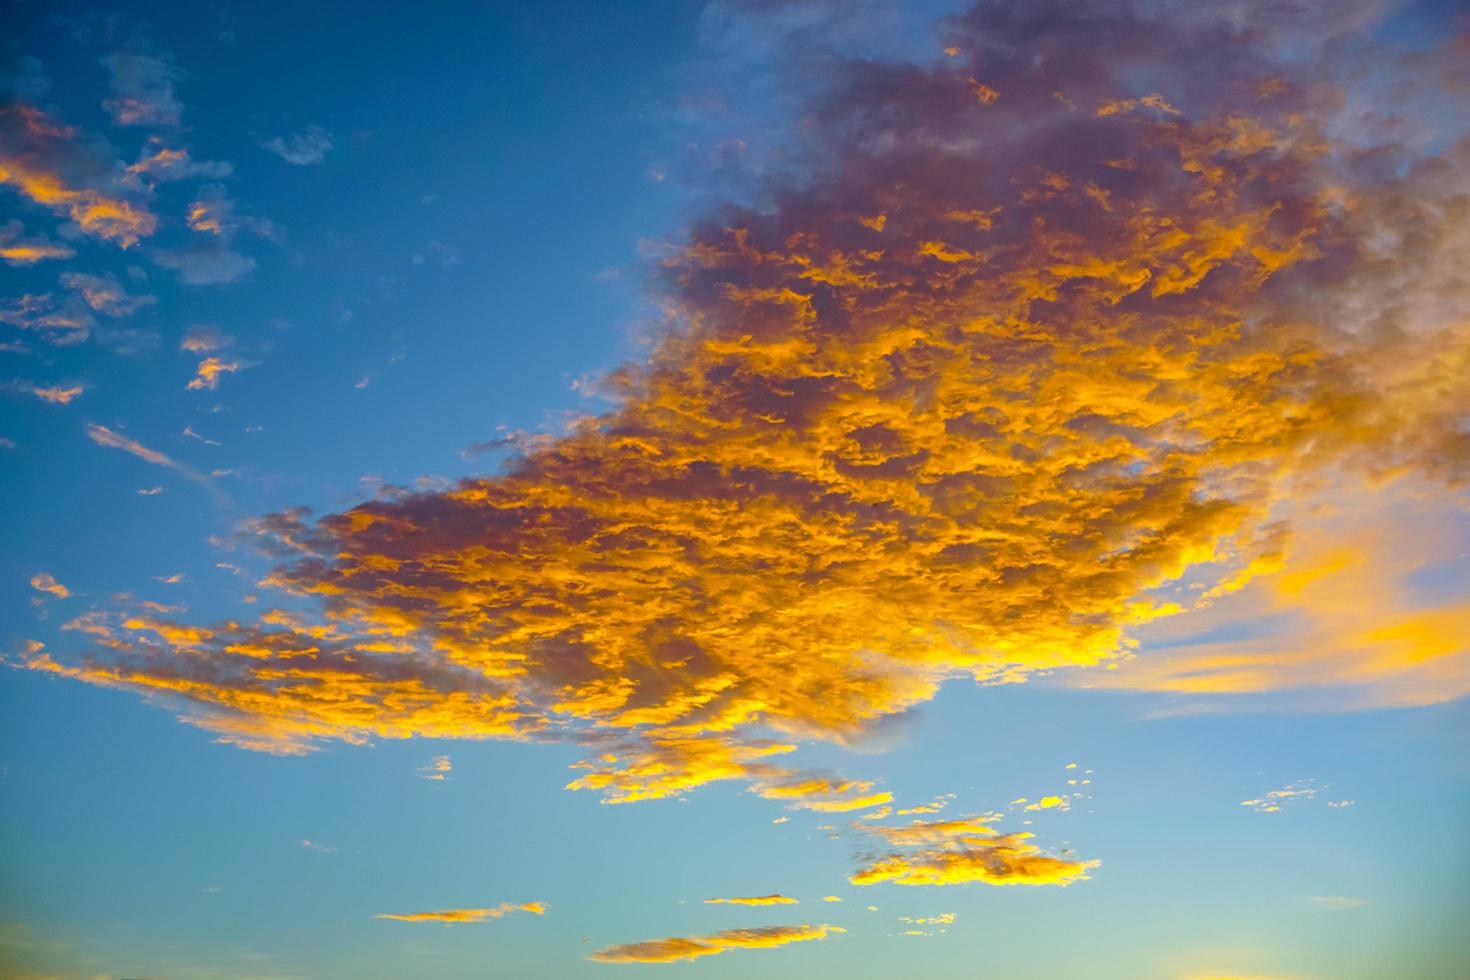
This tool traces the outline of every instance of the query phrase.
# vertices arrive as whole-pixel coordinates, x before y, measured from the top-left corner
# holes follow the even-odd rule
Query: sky
[[[1470,17],[1454,2],[859,0],[397,5],[5,3],[0,54],[0,973],[25,978],[907,977],[1138,980],[1456,980],[1470,974],[1470,497]]]

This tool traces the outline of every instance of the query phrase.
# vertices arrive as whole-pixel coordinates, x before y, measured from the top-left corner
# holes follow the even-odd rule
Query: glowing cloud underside
[[[300,753],[323,739],[580,737],[602,740],[574,785],[626,803],[733,779],[788,805],[838,811],[888,802],[872,785],[785,768],[773,761],[806,737],[845,741],[930,698],[947,677],[1011,683],[1051,669],[1107,665],[1130,653],[1130,630],[1188,608],[1162,591],[1188,575],[1221,596],[1276,568],[1291,528],[1282,507],[1328,482],[1357,487],[1367,477],[1459,486],[1470,472],[1470,319],[1457,271],[1469,254],[1464,143],[1425,157],[1361,127],[1344,137],[1331,84],[1360,58],[1435,84],[1434,57],[1406,67],[1364,41],[1290,63],[1270,56],[1279,35],[1214,20],[1206,4],[1152,19],[1119,4],[980,6],[944,26],[950,55],[931,65],[858,61],[826,68],[803,124],[803,175],[768,186],[760,207],[725,206],[694,226],[656,272],[671,328],[646,359],[611,376],[619,406],[556,437],[532,440],[507,471],[442,492],[398,494],[313,521],[293,512],[260,520],[257,530],[291,555],[268,582],[319,603],[319,619],[269,613],[256,622],[185,624],[142,615],[92,623],[101,642],[85,660],[34,654],[29,666],[183,705],[185,718],[247,748]],[[1020,835],[982,834],[877,860],[854,881],[1075,881],[1088,865],[1036,855]],[[1326,19],[1279,27],[1290,36],[1332,38],[1339,27]],[[1464,664],[1465,650],[1451,644],[1438,662]]]

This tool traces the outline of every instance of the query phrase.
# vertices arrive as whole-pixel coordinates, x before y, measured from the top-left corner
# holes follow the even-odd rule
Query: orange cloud
[[[1179,675],[1132,673],[1140,636],[1244,597],[1288,560],[1291,525],[1311,522],[1288,505],[1322,482],[1418,481],[1432,495],[1470,480],[1470,302],[1465,289],[1464,150],[1424,157],[1395,143],[1386,173],[1345,165],[1385,148],[1371,131],[1346,144],[1310,57],[1285,67],[1192,7],[1154,15],[1120,6],[1102,32],[1068,9],[1037,5],[996,24],[983,6],[945,22],[946,60],[902,68],[863,60],[827,72],[802,133],[810,170],[753,205],[715,208],[659,257],[654,280],[669,325],[643,358],[606,378],[612,409],[523,442],[505,472],[422,492],[389,494],[319,520],[291,511],[256,521],[254,535],[281,563],[264,581],[312,610],[298,621],[214,624],[189,646],[154,630],[121,637],[92,657],[33,658],[31,666],[153,697],[233,743],[274,751],[305,751],[321,741],[416,737],[567,738],[590,747],[571,785],[617,804],[675,796],[715,781],[740,781],[763,797],[823,813],[883,807],[892,796],[877,786],[777,764],[807,739],[851,745],[929,700],[946,680],[1015,684],[1065,668],[1125,684],[1270,686],[1335,667],[1328,656],[1291,661],[1291,650],[1208,650],[1217,660]],[[905,883],[1069,883],[1093,864],[1040,854],[1025,836],[970,827],[871,862],[858,877]],[[1378,620],[1347,617],[1370,682],[1392,684],[1410,668],[1456,679],[1461,609]],[[210,388],[235,362],[209,357],[190,387]],[[1261,84],[1285,71],[1305,76],[1268,98]],[[93,439],[150,458],[97,426]],[[1039,60],[1026,53],[1040,37],[1060,55]],[[1359,57],[1367,44],[1335,46],[1333,57]]]
[[[196,375],[185,387],[189,390],[217,389],[220,375],[237,372],[250,365],[242,361],[234,360],[227,361],[218,357],[210,356],[203,359],[197,366]]]
[[[435,922],[448,925],[483,922],[489,919],[498,919],[515,912],[526,912],[540,916],[545,914],[546,908],[544,903],[536,902],[517,904],[507,902],[491,908],[474,908],[452,909],[428,912],[376,914],[373,918],[409,922]]]
[[[758,906],[788,904],[796,904],[798,900],[777,894],[765,895],[767,896],[726,898],[715,898],[705,900],[705,904],[731,904],[751,906]]]
[[[797,942],[820,940],[847,931],[839,927],[824,924],[820,925],[778,926],[723,931],[711,935],[676,937],[612,946],[591,954],[590,959],[612,963],[664,963],[715,955],[734,949],[770,948]]]
[[[11,266],[26,266],[49,260],[67,259],[75,255],[75,250],[44,237],[25,237],[20,220],[12,219],[0,226],[0,260]]]
[[[1068,885],[1087,878],[1087,872],[1101,863],[1094,860],[1077,860],[1047,855],[1029,841],[1031,833],[998,834],[978,818],[928,822],[916,821],[904,827],[869,826],[861,828],[899,849],[869,861],[848,878],[854,885],[870,885],[886,881],[908,886],[935,886],[981,882],[994,885]]]
[[[84,232],[127,249],[155,231],[156,219],[141,201],[130,199],[122,187],[107,187],[115,178],[102,175],[100,188],[71,183],[60,172],[69,155],[79,152],[70,142],[74,131],[56,124],[41,110],[16,102],[0,107],[0,185],[9,185],[28,200],[66,215]]]
[[[54,404],[67,404],[84,393],[85,387],[79,384],[69,385],[39,386],[28,383],[18,383],[17,388],[42,400]]]
[[[57,598],[64,599],[71,596],[70,590],[64,585],[58,582],[51,573],[41,572],[32,576],[30,580],[31,587],[38,591],[49,594]]]

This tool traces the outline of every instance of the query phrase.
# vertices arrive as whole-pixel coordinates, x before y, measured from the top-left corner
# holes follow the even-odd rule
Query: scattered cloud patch
[[[420,923],[425,922],[449,925],[484,922],[488,920],[499,919],[516,912],[524,912],[540,916],[545,914],[547,906],[542,902],[516,903],[506,902],[492,908],[461,908],[427,912],[399,913],[383,913],[373,916],[378,919]]]
[[[749,906],[758,906],[796,904],[799,900],[778,894],[769,895],[752,897],[714,898],[704,900],[704,904],[729,904]]]
[[[335,146],[335,139],[329,131],[319,126],[311,125],[299,133],[277,136],[262,144],[262,148],[278,156],[287,162],[299,166],[319,164]]]
[[[47,594],[59,599],[69,598],[72,594],[67,587],[56,580],[52,574],[47,572],[41,572],[32,576],[30,580],[31,587],[37,591]]]
[[[452,763],[449,755],[439,755],[415,770],[415,775],[420,778],[432,781],[444,781],[448,779],[452,769]]]
[[[772,948],[796,942],[821,940],[846,931],[839,926],[822,925],[775,926],[747,929],[729,930],[709,935],[675,937],[611,946],[591,954],[588,959],[611,963],[664,963],[715,955],[737,949]]]

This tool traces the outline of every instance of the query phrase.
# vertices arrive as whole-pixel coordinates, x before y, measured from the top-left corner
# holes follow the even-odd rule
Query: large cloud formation
[[[1454,43],[1407,53],[1373,40],[1367,6],[985,3],[943,23],[941,50],[929,64],[826,57],[798,129],[797,164],[748,202],[714,209],[661,261],[653,279],[671,326],[646,359],[611,376],[618,406],[558,437],[533,440],[505,471],[442,491],[398,494],[315,520],[285,512],[257,525],[288,556],[267,582],[318,604],[319,618],[274,611],[253,623],[186,624],[138,614],[88,620],[98,647],[84,660],[33,654],[29,666],[182,704],[185,718],[245,747],[297,753],[324,739],[573,737],[597,743],[575,785],[623,802],[677,794],[714,780],[742,780],[768,798],[834,811],[881,804],[888,796],[868,784],[776,765],[803,737],[848,741],[929,698],[948,677],[1011,683],[1053,669],[1107,666],[1131,655],[1130,630],[1188,609],[1174,586],[1205,580],[1202,605],[1277,567],[1292,530],[1282,505],[1325,485],[1396,479],[1453,487],[1470,475],[1470,326],[1465,295],[1467,144],[1458,132],[1415,137],[1407,108],[1464,88]],[[922,876],[1071,880],[1084,865],[1042,866],[1022,837],[981,834],[918,865],[876,864],[861,874],[907,882]],[[1350,84],[1366,63],[1397,102],[1387,115]]]

